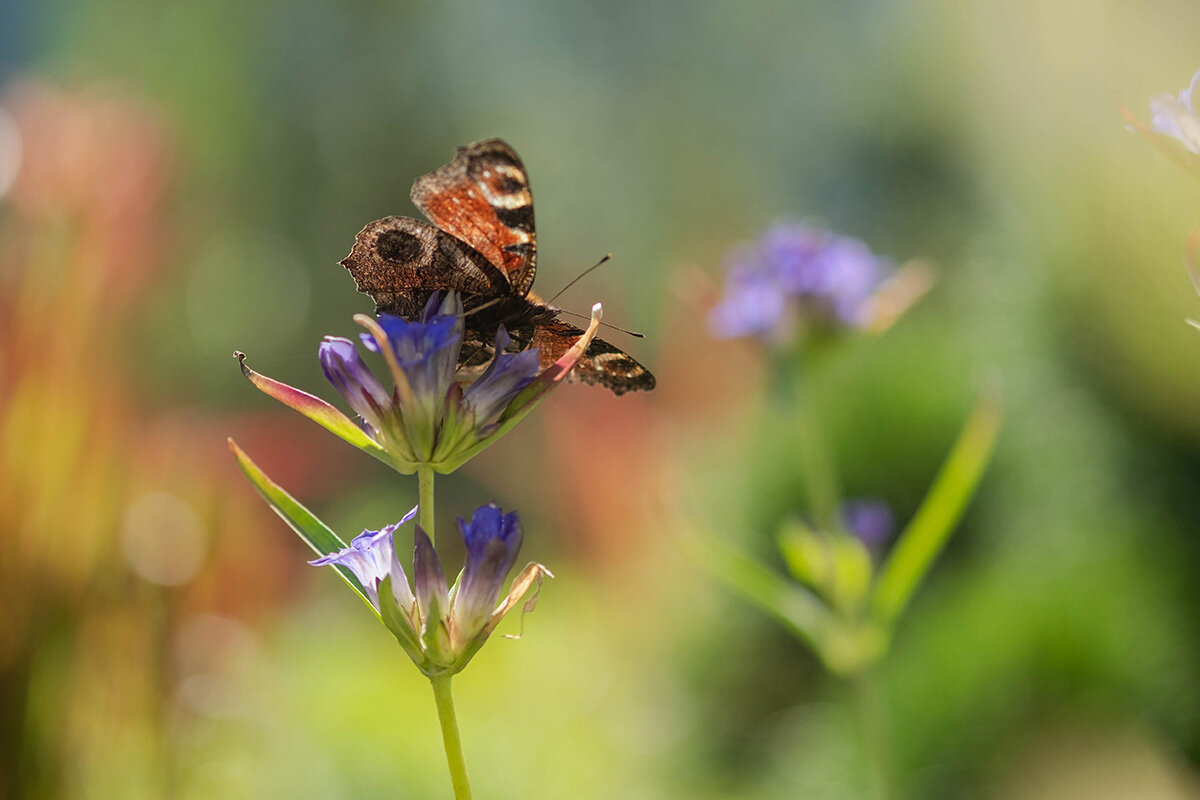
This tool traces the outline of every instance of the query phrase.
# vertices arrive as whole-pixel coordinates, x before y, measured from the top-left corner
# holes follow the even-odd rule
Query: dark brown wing
[[[591,384],[599,383],[619,395],[629,391],[648,391],[655,387],[655,377],[631,356],[614,346],[600,339],[593,339],[583,359],[579,361],[569,378]],[[532,344],[539,348],[539,356],[542,367],[547,367],[564,354],[584,332],[578,328],[557,319],[537,328],[533,335]]]
[[[523,297],[530,291],[536,272],[536,239],[532,197],[527,176],[522,163],[512,148],[500,139],[489,139],[460,148],[453,161],[433,172],[417,179],[412,188],[411,197],[415,205],[438,227],[471,246],[504,272],[515,295]]]
[[[361,230],[349,255],[340,262],[353,276],[359,290],[371,296],[376,301],[376,311],[412,318],[420,314],[430,294],[437,290],[456,290],[464,294],[492,297],[509,295],[511,290],[504,274],[485,257],[454,237],[418,220],[404,217],[388,217],[370,223]]]

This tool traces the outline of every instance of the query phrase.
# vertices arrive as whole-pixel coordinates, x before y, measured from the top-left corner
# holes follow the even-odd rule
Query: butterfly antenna
[[[545,302],[548,304],[552,303],[555,299],[561,295],[584,277],[611,259],[611,254],[606,254],[599,262],[584,271],[572,280]]]
[[[488,301],[467,311],[462,314],[463,318],[477,313],[487,308],[500,302],[504,298],[500,297],[496,297]]]
[[[601,321],[600,325],[626,334],[640,339],[645,338],[644,334],[632,331]],[[566,310],[560,310],[559,313],[576,317],[582,319],[590,319],[589,316]]]

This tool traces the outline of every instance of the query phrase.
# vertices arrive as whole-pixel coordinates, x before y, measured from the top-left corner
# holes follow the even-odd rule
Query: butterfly
[[[487,139],[458,149],[456,157],[446,165],[415,180],[410,199],[434,225],[409,217],[391,216],[369,223],[358,233],[352,251],[340,262],[354,277],[359,290],[375,299],[376,311],[412,319],[419,316],[434,291],[459,291],[464,305],[465,326],[460,365],[469,368],[486,364],[493,356],[498,326],[504,325],[511,337],[510,350],[537,347],[543,369],[553,363],[573,345],[583,331],[557,318],[561,310],[542,301],[531,289],[535,277],[537,252],[532,195],[524,166],[514,150],[500,139]],[[626,352],[602,340],[594,339],[572,373],[572,378],[607,387],[616,394],[655,388],[654,376]]]

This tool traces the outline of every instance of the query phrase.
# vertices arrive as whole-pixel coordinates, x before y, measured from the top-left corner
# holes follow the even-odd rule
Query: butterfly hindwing
[[[340,262],[353,276],[360,291],[375,299],[377,311],[412,318],[420,313],[430,293],[437,290],[454,290],[468,295],[493,296],[509,294],[511,289],[504,274],[481,254],[454,237],[426,223],[406,217],[388,217],[370,223],[361,230],[350,254]]]
[[[520,159],[509,145],[499,139],[490,139],[462,147],[450,163],[415,180],[411,193],[412,201],[435,225],[471,246],[504,272],[515,295],[523,297],[530,291],[536,272],[536,238],[532,197],[526,172]]]
[[[655,377],[630,355],[601,339],[593,339],[584,356],[575,367],[569,379],[605,386],[618,395],[631,391],[648,391],[655,387]],[[584,332],[578,328],[556,319],[536,328],[532,337],[532,345],[539,348],[539,357],[543,367],[549,366],[566,352]]]

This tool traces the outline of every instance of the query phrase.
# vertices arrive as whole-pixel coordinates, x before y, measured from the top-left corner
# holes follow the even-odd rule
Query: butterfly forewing
[[[410,317],[420,314],[430,293],[437,290],[454,290],[468,295],[493,296],[507,294],[511,290],[503,273],[482,255],[454,237],[421,221],[404,217],[388,217],[368,224],[358,233],[352,252],[340,262],[352,274],[360,291],[370,295],[376,302],[376,311]]]
[[[465,242],[503,270],[515,295],[523,297],[530,291],[536,272],[536,238],[532,196],[523,164],[512,148],[499,139],[490,139],[461,148],[453,161],[439,169],[415,180],[411,194],[414,204],[441,229]]]

